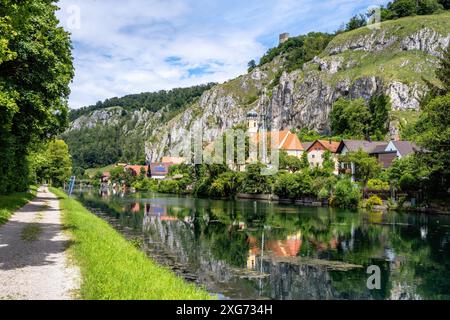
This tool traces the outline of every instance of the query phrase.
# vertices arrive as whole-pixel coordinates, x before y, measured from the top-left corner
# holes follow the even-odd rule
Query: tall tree
[[[434,90],[430,98],[422,106],[422,113],[415,125],[413,130],[416,135],[415,139],[426,151],[418,153],[417,157],[421,163],[427,167],[430,172],[429,181],[429,193],[434,195],[441,194],[446,194],[450,188],[450,85],[449,77],[450,73],[450,44],[440,62],[440,66],[436,72],[436,76],[440,80],[441,84],[439,88]]]
[[[0,193],[27,189],[29,181],[27,155],[30,145],[44,141],[61,132],[67,123],[67,98],[70,92],[69,85],[74,73],[73,69],[69,34],[61,28],[55,14],[57,8],[52,1],[46,0],[23,1],[15,0],[2,0],[0,7],[0,108],[1,112],[0,121],[0,148],[2,152],[0,159]]]

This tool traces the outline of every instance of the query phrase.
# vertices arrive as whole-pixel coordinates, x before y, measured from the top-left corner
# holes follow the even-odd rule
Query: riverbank
[[[192,284],[189,284],[166,269],[157,265],[144,254],[127,241],[106,222],[92,214],[77,201],[68,197],[64,192],[58,189],[50,189],[59,197],[61,209],[63,210],[63,222],[66,229],[72,234],[73,242],[70,251],[81,270],[82,280],[80,292],[82,299],[106,300],[119,300],[188,299],[196,300],[211,299],[210,294]]]
[[[29,191],[27,192],[14,193],[9,195],[0,195],[0,226],[7,222],[14,212],[26,204],[31,200],[36,197],[37,191],[37,186],[31,186]]]

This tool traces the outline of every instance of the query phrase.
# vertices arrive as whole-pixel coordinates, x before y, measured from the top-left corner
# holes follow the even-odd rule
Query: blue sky
[[[74,62],[76,75],[71,85],[70,108],[78,108],[108,98],[134,93],[189,86],[209,82],[223,82],[246,72],[247,62],[253,59],[257,60],[270,48],[277,45],[279,33],[286,32],[296,35],[313,31],[334,31],[356,13],[365,12],[370,5],[385,4],[386,0],[239,0],[130,0],[126,1],[112,0],[60,0],[58,15],[62,25],[72,34]]]

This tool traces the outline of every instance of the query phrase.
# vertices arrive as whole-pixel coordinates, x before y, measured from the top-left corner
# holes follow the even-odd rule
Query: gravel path
[[[54,194],[50,193],[46,187],[41,187],[38,191],[37,197],[14,214],[10,220],[0,228],[0,300],[5,299],[65,300],[76,298],[76,294],[79,287],[79,270],[68,259],[66,249],[70,244],[70,240],[67,235],[63,233],[61,219],[61,212],[59,208],[59,202]]]

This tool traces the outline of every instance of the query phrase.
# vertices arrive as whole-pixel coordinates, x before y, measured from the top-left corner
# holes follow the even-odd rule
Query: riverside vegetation
[[[375,158],[362,151],[352,152],[340,157],[339,161],[355,163],[355,175],[356,183],[350,181],[350,177],[343,175],[336,177],[333,173],[335,165],[329,152],[325,153],[322,168],[310,168],[305,152],[301,159],[280,152],[280,171],[274,176],[261,175],[262,163],[247,165],[245,172],[232,171],[225,164],[179,165],[171,167],[168,180],[158,181],[146,177],[142,174],[134,177],[119,167],[111,170],[111,181],[123,182],[129,187],[133,187],[139,191],[154,191],[164,193],[191,193],[196,196],[220,198],[232,197],[239,193],[261,194],[274,193],[281,198],[294,199],[305,197],[312,197],[320,200],[328,200],[331,205],[348,208],[354,208],[361,204],[368,207],[381,204],[381,199],[375,194],[366,201],[361,203],[363,188],[376,192],[397,191],[413,197],[418,197],[424,203],[436,200],[446,202],[450,164],[448,160],[450,135],[449,111],[450,99],[449,89],[450,51],[449,46],[436,72],[441,85],[435,86],[423,100],[422,112],[417,121],[410,124],[407,130],[410,137],[421,145],[425,151],[396,160],[390,168],[384,170]],[[389,101],[385,96],[377,96],[366,105],[363,100],[337,100],[332,112],[332,128],[340,137],[330,137],[337,140],[341,137],[368,137],[386,134],[388,117]],[[93,184],[98,183],[102,172],[98,172],[94,177]],[[299,136],[312,133],[299,132]],[[360,116],[367,113],[367,117]]]

